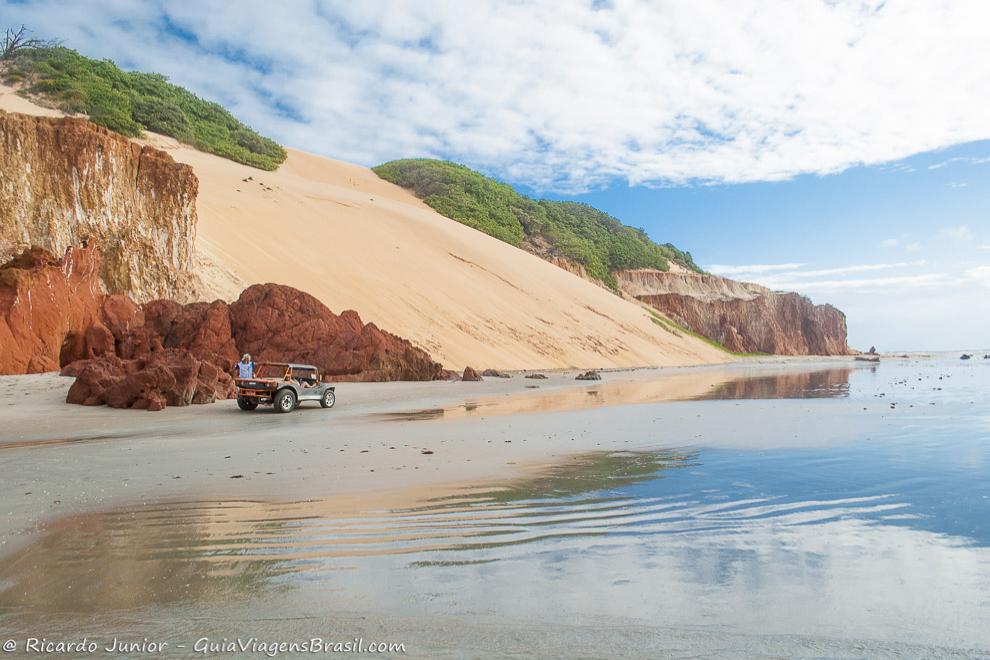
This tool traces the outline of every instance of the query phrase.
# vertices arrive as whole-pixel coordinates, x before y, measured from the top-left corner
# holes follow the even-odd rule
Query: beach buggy
[[[318,368],[312,365],[285,363],[264,362],[256,364],[254,374],[251,378],[235,378],[238,408],[245,411],[255,410],[259,405],[273,405],[276,412],[284,413],[293,411],[299,403],[306,401],[318,401],[323,408],[332,408],[335,402],[335,388],[332,384],[323,382]]]

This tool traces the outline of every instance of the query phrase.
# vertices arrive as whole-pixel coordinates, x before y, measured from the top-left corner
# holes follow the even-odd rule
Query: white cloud
[[[820,277],[891,269],[911,267],[919,267],[925,265],[925,260],[917,260],[910,262],[887,263],[852,265],[825,269],[789,272],[781,277]]]
[[[912,269],[916,271],[928,263],[924,260],[887,263],[859,264],[811,270],[799,270],[806,264],[796,263],[733,266],[727,265],[713,265],[705,268],[710,272],[724,276],[748,280],[771,288],[787,290],[833,290],[839,288],[853,288],[904,283],[923,283],[929,280],[916,275],[888,278],[851,280],[822,280],[821,278],[895,269]]]
[[[741,265],[737,266],[716,264],[704,267],[706,271],[723,276],[733,276],[781,271],[797,270],[806,264],[800,263],[784,263],[782,264],[767,264]]]
[[[921,252],[924,246],[919,242],[913,242],[908,244],[904,247],[904,251],[911,254]]]
[[[971,229],[965,225],[961,225],[942,229],[939,233],[939,237],[962,242],[968,242],[974,240],[975,236]]]
[[[888,249],[897,247],[899,243],[898,239],[894,238],[888,238],[881,241],[881,247]]]
[[[628,0],[583,4],[542,1],[519,3],[397,0],[389,3],[147,2],[108,0],[79,3],[52,1],[2,5],[4,17],[10,24],[24,22],[43,35],[59,37],[86,54],[117,59],[124,65],[163,72],[179,83],[225,104],[245,120],[292,146],[366,164],[404,156],[446,156],[541,189],[576,190],[618,178],[634,183],[778,180],[806,172],[831,173],[855,164],[891,162],[922,151],[990,137],[990,116],[983,110],[990,81],[990,42],[985,37],[990,5],[982,2],[884,2],[880,0],[764,4],[756,0],[717,4],[679,0],[657,3]]]
[[[990,266],[985,265],[983,266],[979,266],[968,269],[965,274],[968,278],[985,287],[990,288]]]
[[[990,157],[955,157],[935,163],[928,166],[928,170],[933,170],[940,169],[952,164],[959,162],[974,165],[980,165],[990,163]]]
[[[951,286],[961,282],[958,278],[942,273],[927,273],[923,274],[876,278],[824,280],[806,282],[800,281],[781,282],[774,288],[812,293],[824,293],[847,289],[867,290],[891,294],[898,291]]]

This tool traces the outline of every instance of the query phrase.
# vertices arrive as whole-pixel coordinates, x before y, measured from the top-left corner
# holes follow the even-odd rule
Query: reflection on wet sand
[[[835,398],[849,396],[849,375],[855,368],[831,368],[814,371],[789,371],[752,376],[729,370],[708,370],[669,374],[658,378],[600,383],[592,386],[542,392],[524,392],[470,400],[459,406],[374,414],[374,418],[389,421],[415,421],[574,410],[617,405],[717,399]]]
[[[820,639],[846,639],[855,649],[862,639],[886,638],[895,656],[901,643],[983,645],[990,620],[983,602],[990,589],[990,551],[968,540],[924,529],[908,500],[881,491],[789,497],[722,480],[713,488],[683,488],[708,469],[702,453],[663,452],[587,454],[513,482],[431,495],[397,493],[388,505],[371,511],[354,501],[326,500],[277,503],[235,501],[162,504],[69,518],[52,525],[35,543],[0,562],[0,616],[105,615],[125,623],[133,608],[160,608],[181,604],[206,607],[217,618],[235,603],[252,603],[277,621],[305,620],[305,613],[360,605],[387,614],[511,613],[514,620],[565,623],[615,620],[686,629],[716,620],[722,631],[744,631],[749,635],[812,635],[801,642],[817,648]],[[657,487],[676,477],[683,485],[667,489]],[[948,656],[947,650],[929,646],[930,655]]]
[[[500,547],[548,538],[545,528],[562,519],[609,521],[629,515],[624,502],[616,498],[574,499],[582,494],[660,477],[665,470],[691,465],[691,457],[673,452],[651,453],[596,453],[574,457],[570,462],[497,487],[481,487],[413,502],[420,494],[397,494],[392,507],[374,511],[360,510],[344,499],[277,503],[241,501],[162,504],[68,517],[49,526],[38,541],[0,562],[0,608],[57,611],[113,610],[179,601],[213,601],[256,592],[271,585],[275,578],[293,573],[353,568],[355,558]],[[587,532],[601,533],[597,526]]]

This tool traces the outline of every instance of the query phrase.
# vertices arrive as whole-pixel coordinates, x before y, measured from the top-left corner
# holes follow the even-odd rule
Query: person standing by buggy
[[[244,379],[253,378],[255,365],[250,354],[245,353],[242,357],[240,362],[237,365],[238,377]]]

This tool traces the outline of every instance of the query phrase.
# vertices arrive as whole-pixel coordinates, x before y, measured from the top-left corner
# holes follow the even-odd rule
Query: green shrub
[[[667,271],[670,260],[700,273],[691,255],[669,244],[655,244],[643,230],[628,227],[615,218],[586,204],[533,199],[523,196],[509,186],[456,163],[426,159],[404,159],[379,165],[373,170],[382,178],[410,190],[441,214],[514,245],[521,246],[525,241],[546,246],[552,256],[564,257],[584,266],[589,275],[614,289],[618,286],[611,272],[629,268],[652,268]]]
[[[172,84],[162,75],[123,71],[112,62],[95,60],[63,47],[45,47],[21,50],[4,68],[4,80],[24,85],[27,93],[43,96],[66,112],[87,114],[93,122],[129,136],[138,136],[145,130],[162,133],[204,151],[265,170],[274,170],[286,159],[284,147],[241,123],[219,104],[203,100],[185,89]]]

